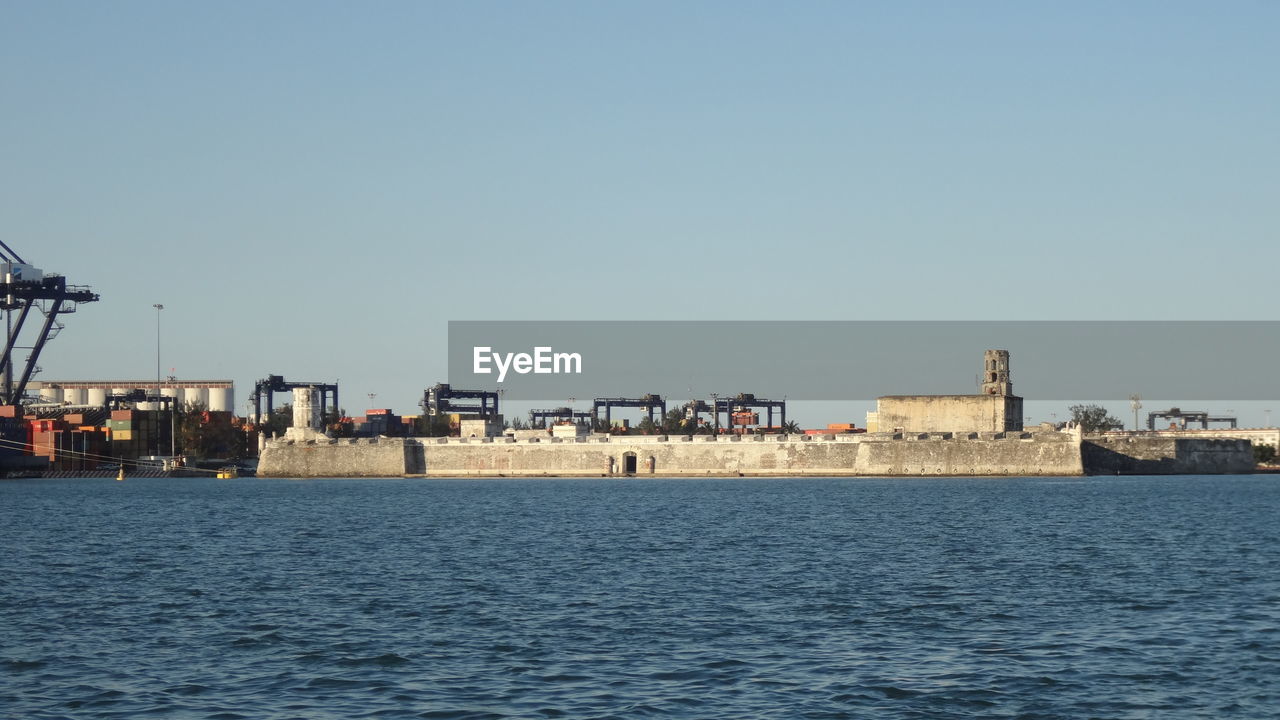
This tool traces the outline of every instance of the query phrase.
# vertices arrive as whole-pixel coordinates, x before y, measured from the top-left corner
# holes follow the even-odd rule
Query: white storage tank
[[[85,404],[96,406],[101,406],[106,404],[107,390],[104,388],[91,388],[85,391]]]
[[[39,397],[44,402],[58,403],[62,402],[62,392],[61,388],[55,387],[44,387],[39,390]]]
[[[210,388],[208,391],[208,407],[210,411],[225,412],[232,410],[232,392],[230,388]]]
[[[207,405],[204,388],[182,388],[182,402],[184,406],[195,404]]]

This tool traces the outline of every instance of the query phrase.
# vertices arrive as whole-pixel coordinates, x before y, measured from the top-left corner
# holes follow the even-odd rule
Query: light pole
[[[156,311],[156,397],[160,398],[161,372],[161,312],[164,308],[163,304],[153,304],[152,306]],[[173,435],[173,431],[175,424],[175,420],[173,416],[174,409],[172,404],[169,411],[171,418],[171,451],[174,440]],[[157,440],[157,446],[154,453],[159,456],[158,438]],[[157,399],[157,405],[161,401]]]
[[[157,395],[159,392],[159,388],[161,380],[161,319],[161,312],[164,308],[163,304],[153,304],[152,307],[156,309],[156,369]]]

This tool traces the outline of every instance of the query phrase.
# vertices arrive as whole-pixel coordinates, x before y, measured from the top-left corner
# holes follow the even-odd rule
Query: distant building
[[[877,399],[877,411],[867,413],[867,429],[872,432],[994,432],[1021,431],[1023,427],[1023,398],[1013,395],[1009,367],[1009,352],[1005,350],[986,350],[984,357],[981,394],[971,395],[906,395],[884,396]]]
[[[1134,433],[1130,431],[1114,431],[1105,433],[1106,436],[1117,437],[1124,437],[1139,435],[1144,437],[1183,438],[1239,439],[1248,440],[1255,446],[1267,445],[1280,448],[1280,428],[1270,427],[1266,428],[1238,428],[1198,429],[1169,429]]]

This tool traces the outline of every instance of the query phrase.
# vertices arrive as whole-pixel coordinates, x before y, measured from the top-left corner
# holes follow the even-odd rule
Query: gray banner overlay
[[[977,394],[985,349],[1009,350],[1014,395],[1043,400],[1121,400],[1133,395],[1211,401],[1280,399],[1277,365],[1280,354],[1280,321],[617,321],[453,321],[449,322],[448,380],[455,388],[501,390],[509,401],[605,397],[639,397],[649,392],[678,400],[750,393],[760,398],[800,400],[862,400],[888,395]],[[482,372],[476,372],[477,347],[482,357]],[[499,383],[500,365],[506,365],[505,377]]]

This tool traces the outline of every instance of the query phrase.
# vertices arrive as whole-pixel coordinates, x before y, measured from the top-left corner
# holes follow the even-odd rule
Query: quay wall
[[[261,477],[305,478],[310,477],[398,477],[413,473],[421,468],[421,446],[415,439],[397,438],[371,438],[311,441],[270,440],[260,454],[257,475]]]
[[[626,455],[635,455],[635,475],[679,476],[832,476],[1079,475],[1083,473],[1078,443],[1067,433],[1053,438],[1017,433],[936,434],[865,436],[849,441],[833,436],[818,439],[732,438],[609,438],[608,442],[487,442],[482,444],[424,441],[424,475],[446,477],[532,475],[578,475],[605,476],[627,474]]]
[[[373,477],[620,476],[629,474],[671,477],[724,476],[894,476],[1083,475],[1079,435],[1072,433],[1019,433],[890,433],[814,436],[666,436],[512,439],[504,438],[383,438],[372,440],[269,441],[261,454],[258,475],[266,477]]]
[[[1071,432],[1011,432],[1007,433],[882,433],[804,437],[788,436],[739,437],[677,436],[513,439],[503,438],[387,438],[344,440],[272,440],[261,453],[258,474],[264,477],[369,477],[652,476],[674,477],[739,476],[1068,476],[1087,474],[1217,474],[1254,472],[1252,448],[1248,440],[1198,438],[1081,436]]]
[[[939,433],[895,435],[885,439],[877,438],[864,442],[857,474],[895,476],[991,476],[1006,475],[1029,476],[1067,476],[1084,474],[1078,434],[1067,433],[985,432],[981,433]]]
[[[554,475],[607,476],[632,474],[666,476],[781,475],[817,475],[848,474],[856,466],[859,443],[828,441],[773,441],[748,437],[732,439],[725,437],[710,440],[711,436],[654,437],[628,437],[592,438],[582,442],[574,441],[504,442],[502,438],[481,444],[474,441],[438,443],[424,440],[424,475],[449,477],[468,476]],[[634,457],[634,473],[628,473],[627,456]]]
[[[1082,444],[1082,457],[1087,471],[1091,474],[1228,474],[1253,472],[1255,468],[1251,441],[1239,439],[1153,437],[1146,434],[1127,437],[1089,437]]]

